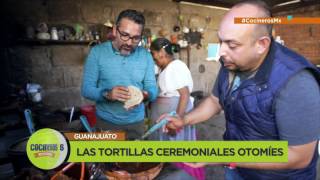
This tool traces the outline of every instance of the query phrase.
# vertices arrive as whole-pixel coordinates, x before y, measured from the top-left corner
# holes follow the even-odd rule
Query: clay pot
[[[29,138],[30,137],[26,137],[21,139],[20,139],[9,146],[8,153],[8,155],[12,163],[14,170],[15,174],[17,174],[24,168],[32,167],[32,165],[27,156],[26,149],[27,142]]]
[[[105,171],[105,174],[108,179],[113,180],[130,180],[134,179],[143,180],[148,180],[153,179],[158,175],[161,170],[163,166],[163,163],[146,163],[142,162],[144,163],[115,163],[116,167],[110,170]]]

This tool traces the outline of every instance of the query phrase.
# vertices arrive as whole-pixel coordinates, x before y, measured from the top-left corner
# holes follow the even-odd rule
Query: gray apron
[[[179,101],[179,97],[158,97],[156,101],[154,101],[151,105],[151,118],[152,124],[155,124],[157,119],[162,115],[162,114],[167,113],[174,111],[176,111]],[[186,126],[174,136],[171,136],[167,134],[162,132],[162,129],[160,129],[156,132],[154,133],[150,136],[150,140],[169,140],[173,141],[178,140],[196,140],[196,133],[195,126],[193,125],[189,125],[187,126]],[[193,107],[193,106],[190,100],[189,101],[185,112],[189,112]]]

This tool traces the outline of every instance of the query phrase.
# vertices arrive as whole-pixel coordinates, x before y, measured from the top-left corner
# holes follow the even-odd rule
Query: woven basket
[[[159,164],[151,168],[150,169],[135,173],[129,173],[128,171],[122,170],[106,171],[104,172],[108,180],[149,180],[153,179],[158,175],[162,168],[163,167],[163,163],[159,163]]]

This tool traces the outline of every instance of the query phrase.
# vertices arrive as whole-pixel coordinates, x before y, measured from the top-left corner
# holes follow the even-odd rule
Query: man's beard
[[[121,45],[119,49],[120,53],[123,55],[129,55],[133,52],[134,48],[135,47],[127,45],[123,44],[125,45]]]

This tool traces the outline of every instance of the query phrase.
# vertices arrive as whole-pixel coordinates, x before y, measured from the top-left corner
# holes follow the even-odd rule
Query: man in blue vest
[[[237,163],[235,170],[226,169],[226,179],[316,179],[317,144],[320,133],[320,72],[302,56],[275,42],[271,37],[272,26],[264,24],[234,24],[234,17],[244,17],[267,18],[272,16],[266,4],[262,1],[245,1],[234,6],[222,20],[218,32],[221,47],[219,52],[221,57],[220,61],[222,65],[211,95],[204,100],[199,106],[182,118],[168,117],[169,121],[168,129],[178,129],[186,125],[195,124],[206,120],[224,110],[226,121],[226,130],[224,134],[224,140],[283,140],[288,141],[288,163]],[[203,166],[205,163],[197,163],[192,166]]]

